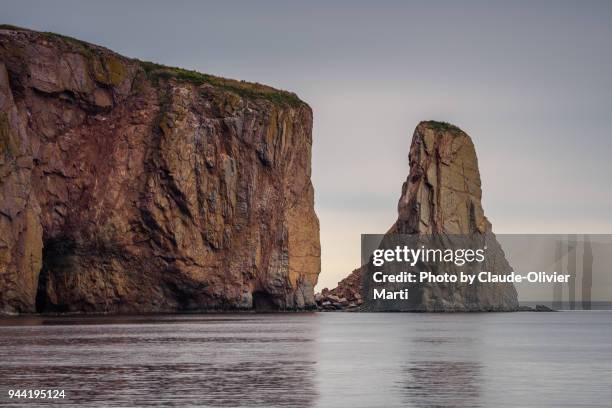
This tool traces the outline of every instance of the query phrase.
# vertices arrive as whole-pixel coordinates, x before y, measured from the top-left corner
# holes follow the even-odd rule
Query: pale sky
[[[360,233],[384,233],[397,217],[396,205],[408,170],[407,153],[414,128],[420,120],[432,119],[453,122],[471,135],[475,143],[483,182],[483,206],[497,233],[612,233],[612,1],[516,1],[512,2],[402,1],[243,1],[210,2],[198,1],[1,1],[0,22],[68,35],[105,46],[124,55],[222,76],[259,82],[295,92],[314,109],[313,179],[317,212],[321,221],[322,267],[319,287],[332,286],[359,265]]]

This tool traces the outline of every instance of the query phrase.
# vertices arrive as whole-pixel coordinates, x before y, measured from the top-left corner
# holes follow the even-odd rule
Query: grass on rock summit
[[[420,123],[427,125],[428,127],[437,131],[446,132],[446,131],[463,133],[463,131],[458,127],[450,123],[442,121],[428,120],[429,121],[424,121]]]
[[[147,61],[125,58],[128,60],[137,62],[144,71],[150,81],[155,85],[159,84],[159,79],[173,79],[198,85],[207,84],[236,94],[246,99],[262,99],[267,100],[275,104],[296,107],[308,105],[294,93],[276,89],[262,84],[224,78],[176,67],[172,67]],[[103,47],[86,42],[72,37],[50,32],[40,32],[6,24],[0,24],[0,29],[36,33],[47,40],[52,41],[65,48],[66,46],[79,53],[89,58],[93,57],[102,53],[108,53],[117,54]]]
[[[174,79],[198,85],[208,84],[237,94],[242,97],[247,98],[261,98],[277,104],[295,106],[306,105],[294,93],[283,91],[261,84],[224,78],[176,67],[171,67],[147,61],[138,61],[152,83],[158,83],[160,79]]]

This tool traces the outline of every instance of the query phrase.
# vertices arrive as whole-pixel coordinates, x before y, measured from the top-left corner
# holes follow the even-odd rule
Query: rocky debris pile
[[[342,310],[349,309],[354,310],[359,309],[363,303],[361,287],[361,278],[360,269],[356,269],[353,273],[338,283],[337,287],[333,289],[324,288],[321,292],[315,295],[315,299],[318,309],[327,311],[334,310]]]
[[[523,305],[519,307],[518,311],[529,312],[557,312],[557,310],[551,308],[545,305],[539,304],[538,303],[535,307],[527,306]]]
[[[315,296],[315,300],[318,310],[323,311],[350,310],[357,311],[363,303],[362,297],[360,291],[349,293],[345,296],[339,296],[335,293],[327,288],[324,288],[321,293],[317,293]]]

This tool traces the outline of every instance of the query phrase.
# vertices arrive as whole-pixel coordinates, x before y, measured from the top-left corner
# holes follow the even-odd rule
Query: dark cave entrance
[[[273,296],[268,293],[260,291],[257,291],[252,293],[252,299],[253,309],[257,312],[271,312],[279,310],[278,306],[275,302]]]
[[[62,270],[62,267],[65,267],[69,257],[74,251],[74,244],[70,239],[63,238],[47,239],[43,238],[42,265],[38,280],[38,284],[35,302],[35,309],[37,313],[52,312],[61,312],[65,311],[62,307],[57,305],[49,299],[49,295],[52,290],[50,287],[50,275],[55,271]]]

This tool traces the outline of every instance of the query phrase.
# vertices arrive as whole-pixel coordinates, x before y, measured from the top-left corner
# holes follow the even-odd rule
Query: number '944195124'
[[[8,390],[8,397],[11,399],[61,399],[65,398],[65,391],[57,389],[14,389]]]

